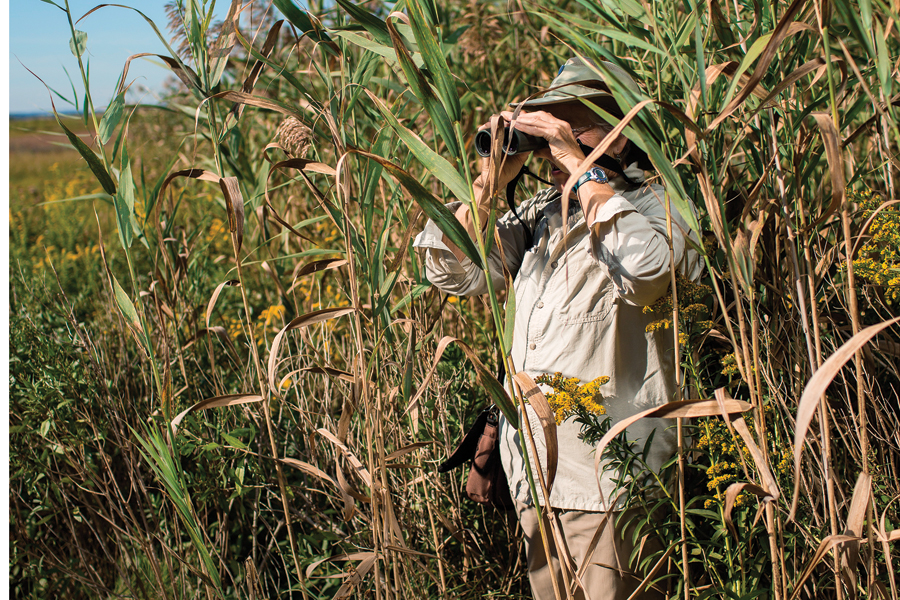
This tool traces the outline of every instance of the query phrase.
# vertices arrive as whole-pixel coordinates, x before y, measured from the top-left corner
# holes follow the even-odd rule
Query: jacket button
[[[554,269],[557,268],[558,264],[556,261],[553,261],[550,266]]]
[[[534,343],[529,344],[529,350],[535,350],[536,348],[536,344]]]
[[[537,308],[540,309],[544,307],[544,305],[543,301],[542,301],[537,304]]]

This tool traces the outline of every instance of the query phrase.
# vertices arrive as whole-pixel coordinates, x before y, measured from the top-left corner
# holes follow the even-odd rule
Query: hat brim
[[[521,105],[524,110],[575,103],[582,99],[590,100],[611,114],[621,118],[624,114],[619,108],[613,96],[607,92],[597,92],[597,93],[575,96],[554,96],[537,98],[518,103],[509,103],[510,108],[515,109]]]

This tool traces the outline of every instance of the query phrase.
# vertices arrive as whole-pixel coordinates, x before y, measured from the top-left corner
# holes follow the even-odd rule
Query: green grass
[[[472,132],[509,101],[527,96],[573,53],[618,59],[644,83],[646,96],[686,111],[703,138],[686,162],[690,128],[667,106],[639,113],[625,133],[648,150],[675,202],[690,200],[698,207],[706,244],[709,324],[689,328],[681,356],[687,397],[712,398],[717,388],[756,407],[751,436],[769,457],[738,468],[744,446],[720,450],[731,434],[721,421],[693,423],[695,440],[713,433],[721,447],[695,446],[685,479],[685,507],[670,482],[665,518],[653,524],[673,550],[672,597],[713,598],[848,598],[834,553],[819,560],[803,588],[798,580],[824,538],[847,527],[854,485],[861,471],[872,474],[872,515],[859,533],[874,540],[883,514],[889,531],[900,519],[892,494],[898,488],[897,411],[897,328],[887,329],[864,351],[859,369],[848,363],[825,394],[828,423],[814,418],[799,471],[791,465],[799,397],[816,368],[864,325],[881,322],[897,314],[884,283],[896,267],[878,241],[896,239],[894,231],[872,231],[862,252],[868,271],[851,285],[844,248],[844,222],[854,242],[873,204],[896,196],[898,135],[894,108],[841,148],[850,202],[846,216],[831,201],[837,166],[825,151],[834,114],[842,141],[877,114],[871,100],[894,95],[891,72],[900,51],[895,10],[883,3],[834,3],[830,28],[820,30],[813,4],[801,5],[791,19],[806,24],[760,55],[789,4],[720,3],[711,5],[536,1],[514,16],[494,3],[407,2],[412,29],[393,18],[383,3],[311,5],[320,27],[279,0],[301,41],[283,27],[271,54],[260,54],[273,17],[253,5],[254,51],[234,51],[220,80],[211,48],[218,34],[198,13],[183,35],[194,82],[168,101],[174,110],[140,109],[126,135],[135,199],[122,195],[117,212],[109,199],[64,200],[102,190],[78,152],[37,145],[35,132],[56,128],[45,120],[11,125],[10,185],[11,351],[11,587],[17,597],[333,597],[357,561],[315,563],[345,553],[378,551],[380,561],[348,593],[361,597],[525,598],[529,592],[513,518],[459,500],[464,473],[433,473],[490,396],[462,348],[450,344],[430,384],[424,381],[442,336],[460,337],[492,371],[505,316],[501,292],[482,299],[449,299],[429,287],[409,239],[444,202],[463,195],[477,166],[469,146]],[[715,123],[743,87],[704,69],[734,60],[768,93],[827,49],[846,60],[804,75],[763,106],[753,94]],[[841,546],[858,559],[856,593],[865,598],[880,584],[892,598],[900,564],[888,545]],[[152,192],[165,174],[191,168],[236,178],[244,201],[243,244],[238,251],[218,182],[177,178],[159,199]],[[287,113],[299,118],[312,142],[306,158],[321,165],[271,165],[288,157],[270,145]],[[762,481],[766,468],[776,475],[780,496],[766,505],[746,490],[727,527],[722,493],[728,484]],[[263,394],[268,403],[193,412],[168,439],[168,420],[201,400],[225,394]],[[282,334],[278,355],[271,357],[276,336],[294,319],[318,310],[353,306],[358,312]],[[265,65],[237,124],[228,118],[238,96],[209,98],[240,87],[260,56]],[[122,186],[122,151],[113,138],[97,161]],[[124,248],[118,235],[134,219],[147,236]],[[648,488],[628,481],[630,502],[645,506]],[[852,61],[863,76],[841,84],[840,66]],[[788,519],[793,484],[803,490],[796,519]],[[415,442],[430,443],[389,462],[384,457]],[[323,256],[344,258],[348,264],[316,271]],[[122,288],[116,296],[100,254],[101,238],[110,272]],[[640,461],[640,455],[617,446],[617,461]],[[872,44],[869,32],[889,26],[884,44]],[[895,224],[896,206],[887,208],[877,227]],[[272,455],[306,462],[302,470],[275,462]],[[472,252],[484,254],[484,239],[472,241]],[[69,126],[92,137],[77,117]],[[339,169],[347,195],[328,169]],[[711,7],[726,13],[712,22]]]

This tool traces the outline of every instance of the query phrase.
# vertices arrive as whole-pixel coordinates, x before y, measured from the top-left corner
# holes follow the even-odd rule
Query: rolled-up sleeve
[[[423,250],[426,276],[430,282],[444,292],[449,294],[470,296],[487,293],[486,277],[483,271],[466,257],[459,261],[443,241],[443,233],[433,221],[429,220],[414,242],[414,247]],[[507,268],[514,277],[518,269],[524,247],[524,233],[521,227],[511,222],[509,215],[505,215],[497,221],[498,235],[503,246],[503,257],[507,262]],[[488,261],[493,285],[496,290],[505,289],[506,283],[500,250],[494,243]],[[460,206],[459,202],[447,204],[447,208],[454,212]]]
[[[646,193],[630,201],[618,193],[609,199],[597,213],[591,227],[591,246],[594,257],[608,273],[615,286],[617,297],[629,304],[640,306],[650,306],[665,293],[670,281],[670,255],[666,229],[666,213],[663,190],[657,186],[650,186]],[[672,242],[676,264],[692,279],[699,270],[698,266],[686,264],[685,256],[687,224],[676,211],[672,210]]]

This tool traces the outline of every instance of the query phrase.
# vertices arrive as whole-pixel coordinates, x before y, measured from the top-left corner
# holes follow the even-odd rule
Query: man
[[[526,102],[514,125],[518,131],[547,140],[549,146],[532,154],[551,163],[554,187],[543,191],[497,221],[497,228],[508,270],[513,275],[517,308],[512,352],[513,368],[534,375],[557,372],[586,382],[605,375],[611,379],[603,388],[604,404],[613,423],[673,399],[675,391],[672,333],[644,331],[653,318],[641,311],[666,293],[671,277],[664,188],[655,184],[642,185],[644,174],[635,158],[641,154],[624,136],[613,140],[607,152],[621,165],[620,173],[595,167],[579,178],[570,198],[567,237],[563,241],[562,187],[586,156],[579,143],[594,149],[613,128],[577,99],[583,97],[621,118],[622,114],[595,67],[574,57],[565,63],[544,97]],[[577,566],[590,562],[577,597],[626,599],[640,580],[611,568],[620,563],[627,571],[631,544],[613,531],[613,518],[607,522],[594,468],[593,448],[579,439],[580,425],[570,418],[558,426],[559,455],[558,470],[549,503],[558,511],[568,549]],[[536,599],[555,599],[549,568],[559,569],[554,548],[548,561],[539,533],[537,513],[530,495],[518,431],[505,420],[501,422],[501,457],[526,540],[530,581]],[[447,293],[463,295],[486,294],[485,275],[430,221],[416,240],[416,246],[425,249],[428,280]],[[628,437],[641,445],[656,428],[648,463],[657,468],[675,453],[675,435],[663,421],[643,420],[628,429]],[[699,258],[685,240],[689,228],[676,212],[672,211],[672,245],[677,269],[694,279],[700,272]],[[519,173],[527,156],[508,156],[498,179],[501,191]],[[500,252],[495,247],[489,262],[494,288],[505,288]],[[620,67],[603,63],[616,80],[639,94],[641,89]],[[456,218],[473,234],[475,225],[467,206],[454,205]],[[541,429],[536,416],[528,410],[540,457],[546,455]],[[475,196],[479,199],[492,165],[486,158],[475,184]],[[600,476],[603,496],[609,504],[615,490],[609,472]],[[593,555],[585,556],[592,537],[599,527],[606,527]],[[479,209],[479,223],[487,223],[491,199],[485,199]],[[514,114],[507,111],[500,114],[508,122]],[[658,597],[651,591],[640,598]]]

